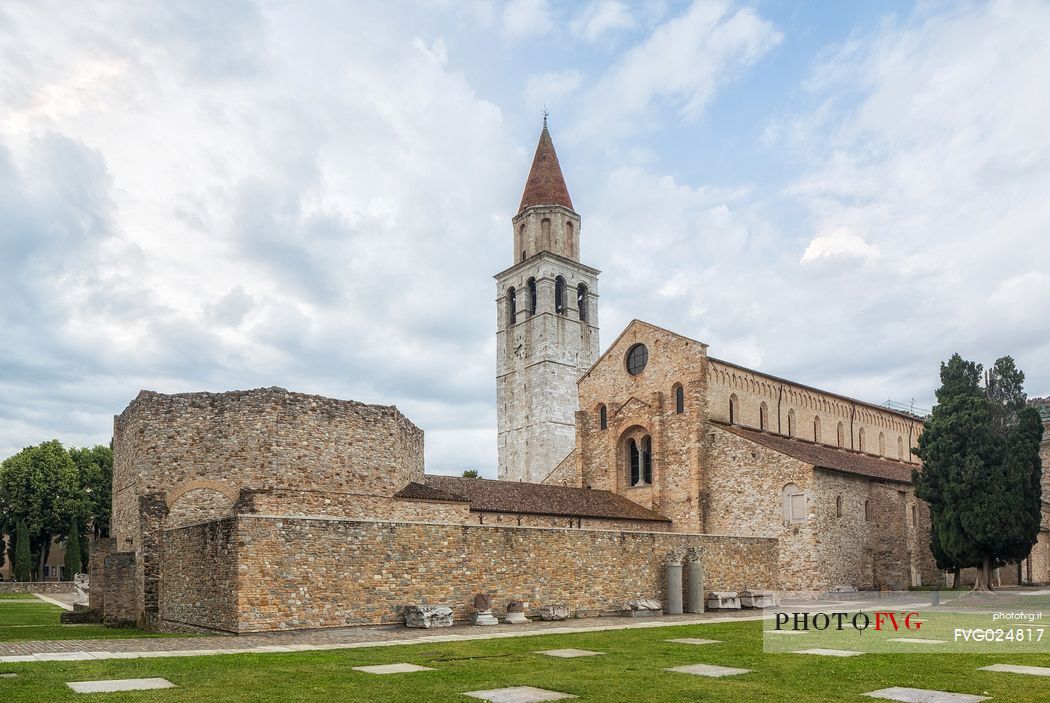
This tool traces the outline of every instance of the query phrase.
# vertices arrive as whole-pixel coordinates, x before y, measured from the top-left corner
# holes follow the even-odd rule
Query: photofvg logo
[[[776,614],[775,630],[815,631],[825,631],[829,630],[842,631],[850,629],[864,631],[871,629],[877,632],[919,631],[923,625],[918,611],[875,611],[870,614],[860,611],[852,613],[838,611],[836,612],[781,612]]]

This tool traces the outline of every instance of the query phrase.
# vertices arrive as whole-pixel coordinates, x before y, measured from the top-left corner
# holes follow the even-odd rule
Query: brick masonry
[[[526,599],[534,609],[549,604],[564,604],[577,614],[588,615],[621,610],[627,599],[643,597],[663,600],[664,559],[671,548],[703,547],[708,587],[717,589],[766,588],[774,586],[775,540],[704,535],[445,524],[240,516],[165,532],[165,588],[161,610],[165,618],[194,626],[242,632],[400,622],[404,605],[415,603],[451,605],[458,620],[466,620],[474,593],[491,592],[497,614],[503,615],[509,599]],[[237,593],[236,604],[223,594]],[[224,563],[217,571],[204,565]]]

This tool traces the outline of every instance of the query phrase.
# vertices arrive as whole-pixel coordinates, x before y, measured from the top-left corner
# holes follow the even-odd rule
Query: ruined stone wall
[[[105,606],[103,617],[104,624],[112,626],[120,626],[140,623],[139,593],[136,587],[136,554],[129,552],[120,552],[108,555],[104,561],[104,582],[102,586],[104,590],[103,599]]]
[[[236,518],[227,518],[202,524],[166,530],[163,537],[162,556],[162,571],[159,614],[161,622],[231,631],[237,631],[237,561]]]
[[[730,398],[736,396],[734,423],[760,429],[760,410],[764,402],[767,411],[765,429],[782,434],[905,461],[917,463],[917,458],[911,454],[922,428],[922,421],[893,411],[810,388],[717,360],[710,359],[708,401],[711,419],[729,422]],[[838,440],[838,425],[842,424],[842,444]]]
[[[577,415],[577,449],[583,485],[618,493],[673,520],[675,531],[700,532],[702,524],[698,497],[701,489],[699,469],[700,431],[706,412],[704,391],[706,359],[704,345],[636,320],[579,382],[580,411]],[[653,481],[651,485],[631,486],[627,442],[647,435],[652,439]],[[635,376],[626,372],[625,363],[627,352],[637,343],[645,344],[648,350],[648,361],[643,371]],[[674,389],[679,385],[683,387],[684,412],[677,413]],[[600,423],[600,411],[604,404],[609,425],[603,430]]]
[[[535,515],[527,514],[482,512],[471,512],[468,524],[472,524],[538,527],[646,532],[657,531],[672,531],[672,524],[647,521],[623,519],[606,519]]]
[[[8,581],[4,581],[0,583],[0,594],[30,594],[34,593],[51,594],[56,594],[73,593],[75,589],[72,581],[16,582]]]
[[[466,502],[448,502],[409,500],[377,496],[310,490],[265,489],[261,490],[242,490],[236,505],[236,512],[240,514],[347,518],[352,519],[446,522],[460,524],[475,522]]]
[[[581,615],[620,610],[627,599],[642,597],[664,598],[664,558],[672,546],[680,549],[699,544],[705,549],[706,586],[709,590],[775,586],[776,540],[717,536],[494,526],[476,526],[243,516],[233,519],[236,529],[223,538],[227,544],[236,544],[238,632],[401,622],[403,606],[415,603],[444,604],[453,607],[456,619],[467,619],[472,596],[481,590],[492,594],[496,613],[502,617],[509,599],[525,599],[535,608],[550,604],[564,604]],[[189,578],[211,579],[205,572],[208,564],[235,559],[219,547],[204,546],[210,530],[220,534],[227,520],[167,532],[165,562],[198,562]],[[227,626],[226,603],[196,597],[192,624],[220,629]],[[186,621],[190,616],[184,607],[179,616]],[[227,564],[217,570],[234,569]]]

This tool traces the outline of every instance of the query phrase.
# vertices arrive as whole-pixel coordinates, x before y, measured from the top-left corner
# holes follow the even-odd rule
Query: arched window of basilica
[[[514,325],[516,322],[516,292],[514,287],[508,288],[507,296],[508,314],[509,324]]]
[[[599,407],[599,422],[601,430],[606,430],[608,426],[607,408],[605,404],[601,404]]]
[[[629,467],[629,478],[631,486],[638,486],[651,485],[653,477],[652,460],[652,446],[651,437],[647,435],[638,440],[633,438],[628,440],[627,450]]]
[[[559,314],[564,314],[565,310],[565,290],[566,284],[565,279],[561,276],[557,276],[555,282],[555,311]]]
[[[805,495],[796,484],[790,483],[785,485],[782,491],[783,507],[783,516],[785,522],[801,522],[806,520],[806,502]]]
[[[580,321],[586,321],[588,316],[587,310],[588,306],[588,290],[585,284],[581,283],[577,288],[577,305]],[[571,228],[571,223],[568,224]]]
[[[844,428],[843,424],[840,420],[837,424],[837,438],[837,445],[840,449],[844,447]]]
[[[676,414],[683,414],[685,410],[684,395],[684,387],[680,384],[676,384],[674,388],[675,406],[675,410]]]
[[[841,519],[842,515],[842,495],[836,496],[835,505],[836,517]]]
[[[739,409],[738,406],[738,399],[736,394],[731,394],[729,401],[729,423],[734,424],[737,422]]]
[[[813,425],[813,430],[814,442],[821,442],[821,429],[820,420],[819,416],[814,416]]]
[[[764,430],[768,429],[768,408],[767,403],[763,401],[760,406],[759,413],[759,429]]]
[[[537,310],[537,287],[535,277],[530,277],[527,282],[529,297],[529,309],[530,315],[535,315]]]
[[[788,411],[788,437],[795,437],[795,412],[793,408]]]

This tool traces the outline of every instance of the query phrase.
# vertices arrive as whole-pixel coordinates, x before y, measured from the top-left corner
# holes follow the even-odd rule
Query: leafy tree
[[[52,541],[57,537],[64,537],[71,523],[83,524],[90,508],[80,485],[76,467],[65,448],[56,439],[23,450],[0,465],[0,532],[11,534],[19,521],[24,522],[29,534],[29,548],[34,563],[33,571],[39,575],[48,558]]]
[[[27,528],[25,522],[20,520],[17,524],[15,532],[13,566],[13,576],[15,580],[22,582],[27,582],[32,580],[32,560],[30,552],[30,544],[29,533]]]
[[[1025,557],[1035,542],[1039,527],[1040,475],[1038,448],[1043,429],[1034,411],[1025,407],[1024,376],[1008,356],[996,361],[985,378],[986,386],[981,387],[981,366],[955,355],[941,365],[941,386],[937,392],[937,404],[919,439],[918,454],[923,461],[923,471],[913,471],[916,495],[930,505],[932,518],[931,549],[940,566],[980,567],[976,588],[991,589],[991,568]]]
[[[66,539],[66,549],[64,561],[66,580],[71,580],[77,574],[81,572],[81,544],[79,530],[75,521],[71,526]]]
[[[474,469],[469,469],[462,472],[464,473],[461,476],[469,478],[478,478],[479,474],[478,470]]]
[[[113,455],[112,450],[109,446],[98,445],[90,448],[70,448],[69,453],[76,467],[80,485],[88,504],[87,529],[83,531],[85,536],[90,532],[95,538],[109,537],[112,499],[112,477]]]

